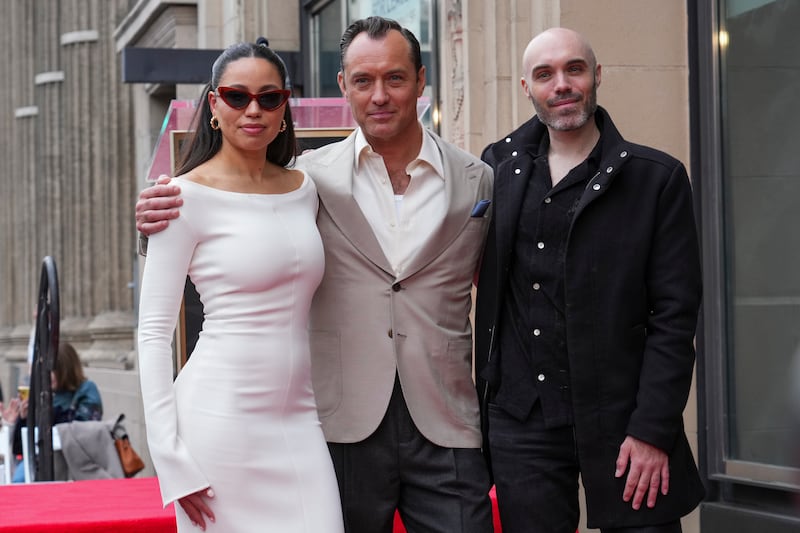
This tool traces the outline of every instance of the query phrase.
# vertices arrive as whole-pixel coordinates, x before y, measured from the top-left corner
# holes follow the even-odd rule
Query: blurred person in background
[[[101,420],[103,413],[102,401],[99,390],[94,382],[86,378],[80,358],[74,347],[69,342],[60,342],[51,376],[51,386],[53,393],[53,425],[66,422],[78,421]],[[28,397],[11,399],[3,414],[4,423],[14,424],[12,451],[16,457],[22,456],[22,445],[21,428],[27,426],[28,406]],[[24,482],[24,470],[17,465],[13,478],[14,483]]]

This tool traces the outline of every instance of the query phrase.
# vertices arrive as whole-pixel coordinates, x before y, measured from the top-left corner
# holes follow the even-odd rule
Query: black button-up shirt
[[[548,143],[544,138],[535,157],[532,174],[529,178],[517,228],[509,275],[509,285],[501,312],[499,346],[502,359],[500,385],[494,400],[497,405],[514,417],[523,420],[527,417],[536,401],[540,401],[547,428],[572,424],[564,306],[564,265],[569,231],[576,207],[587,184],[596,171],[600,158],[600,142],[588,158],[572,170],[553,188],[547,157]]]

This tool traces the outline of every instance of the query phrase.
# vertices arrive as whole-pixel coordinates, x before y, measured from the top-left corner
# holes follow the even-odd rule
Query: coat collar
[[[496,168],[502,161],[526,152],[534,156],[545,155],[541,153],[547,145],[547,129],[537,116],[533,117],[516,129],[498,141],[488,146],[484,151],[482,157],[487,163]],[[602,153],[605,155],[613,151],[613,147],[626,142],[616,127],[608,113],[602,106],[598,106],[594,116],[601,133],[603,145]]]
[[[498,224],[502,223],[503,216],[508,224],[516,222],[527,185],[527,179],[531,174],[533,165],[542,163],[536,160],[545,156],[548,143],[547,127],[535,116],[521,126],[500,140],[487,147],[481,157],[495,169],[498,177],[495,183],[495,193],[498,198],[498,205],[504,206],[503,210],[497,210]],[[629,159],[634,146],[623,138],[606,110],[599,105],[594,116],[601,133],[601,152],[598,170],[589,183],[576,212],[576,217],[585,206],[605,192],[615,176]]]

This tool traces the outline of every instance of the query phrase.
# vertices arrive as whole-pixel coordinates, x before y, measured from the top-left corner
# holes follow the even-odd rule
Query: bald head
[[[554,27],[540,33],[529,42],[523,54],[523,71],[526,77],[530,76],[535,66],[541,62],[546,62],[553,53],[562,50],[568,50],[574,53],[576,52],[588,63],[590,70],[595,70],[597,63],[595,55],[591,46],[584,36],[577,32],[568,28]]]
[[[522,89],[532,103],[541,122],[554,130],[569,131],[587,128],[591,129],[593,124],[590,120],[597,108],[597,91],[601,78],[601,69],[588,42],[581,34],[567,28],[551,28],[541,33],[529,42],[523,55],[523,64],[524,74],[521,80]]]

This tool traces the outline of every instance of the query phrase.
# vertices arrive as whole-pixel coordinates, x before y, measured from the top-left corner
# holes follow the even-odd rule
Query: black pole
[[[52,257],[48,256],[43,259],[37,309],[33,359],[31,371],[31,387],[28,414],[28,432],[29,466],[33,481],[54,481],[54,461],[52,439],[53,414],[51,381],[50,377],[59,345],[59,295],[56,264]]]

